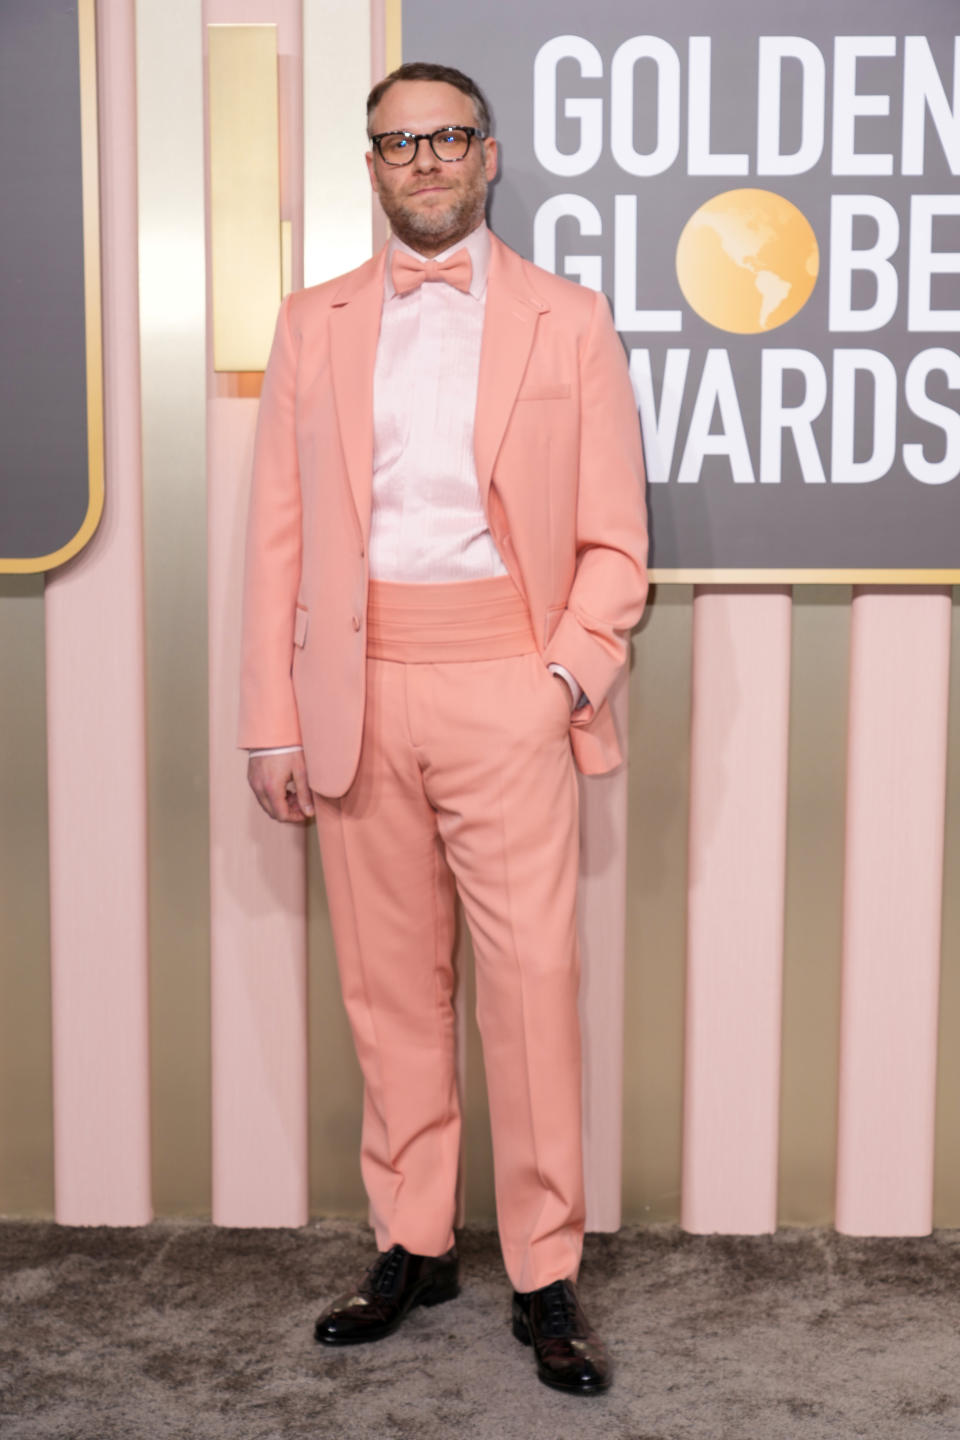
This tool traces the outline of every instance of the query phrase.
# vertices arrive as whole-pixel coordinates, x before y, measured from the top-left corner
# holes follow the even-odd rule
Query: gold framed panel
[[[207,26],[210,273],[211,277],[214,371],[230,373],[264,371],[270,351],[277,311],[283,292],[280,193],[278,52],[276,23],[238,24],[212,23]]]
[[[94,534],[103,513],[105,488],[104,469],[103,374],[99,183],[96,20],[95,0],[78,0],[78,53],[79,63],[84,312],[88,487],[88,504],[83,520],[70,540],[53,552],[40,556],[0,558],[0,573],[35,573],[58,567],[80,551]]]

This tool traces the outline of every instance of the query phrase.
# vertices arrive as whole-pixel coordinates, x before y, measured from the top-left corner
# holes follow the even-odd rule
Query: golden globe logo
[[[739,334],[756,334],[772,330],[794,317],[810,297],[819,272],[819,246],[809,221],[794,204],[769,189],[736,189],[712,197],[691,216],[680,236],[676,253],[677,278],[687,303],[704,320],[720,329]]]
[[[822,46],[804,35],[756,35],[753,57],[732,73],[714,70],[712,38],[693,34],[677,45],[657,35],[629,36],[605,56],[588,37],[566,33],[541,44],[533,61],[533,151],[544,174],[567,178],[591,176],[592,197],[572,188],[548,196],[533,217],[533,258],[539,265],[611,294],[616,329],[641,341],[629,354],[652,483],[696,484],[709,456],[725,458],[734,483],[781,483],[786,447],[804,485],[864,484],[901,470],[924,485],[942,485],[960,476],[960,419],[954,398],[960,387],[960,356],[953,347],[960,322],[954,277],[960,274],[955,228],[960,212],[960,36],[949,49],[921,35],[834,35]],[[730,336],[764,336],[797,318],[817,284],[821,253],[812,226],[791,200],[768,188],[716,190],[719,177],[814,177],[824,201],[823,329],[801,344],[705,346],[701,334],[683,337],[693,313]],[[677,227],[674,275],[650,258],[691,177],[703,177],[710,190]],[[723,118],[751,115],[752,150],[723,148]],[[918,349],[916,334],[950,337]],[[720,105],[711,96],[733,83]]]

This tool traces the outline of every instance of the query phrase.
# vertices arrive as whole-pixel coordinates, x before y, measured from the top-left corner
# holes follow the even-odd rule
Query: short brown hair
[[[369,134],[373,113],[389,88],[398,81],[426,81],[447,83],[471,98],[474,109],[477,126],[487,135],[491,133],[492,123],[489,106],[483,93],[473,80],[458,69],[428,62],[409,62],[400,66],[375,85],[370,92],[367,101],[367,129]]]

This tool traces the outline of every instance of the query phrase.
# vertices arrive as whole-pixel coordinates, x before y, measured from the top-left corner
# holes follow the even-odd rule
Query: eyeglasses
[[[486,138],[486,133],[475,127],[464,126],[454,127],[448,126],[428,134],[415,134],[404,131],[384,132],[370,137],[371,142],[385,163],[392,166],[403,166],[411,164],[417,156],[420,141],[427,140],[434,155],[441,161],[454,162],[462,160],[468,152],[471,140],[474,136],[479,141]]]

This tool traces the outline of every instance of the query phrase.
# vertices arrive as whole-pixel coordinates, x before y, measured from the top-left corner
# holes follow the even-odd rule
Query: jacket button
[[[352,624],[355,631],[359,631],[361,626],[361,621],[358,615],[354,614],[352,618]]]

